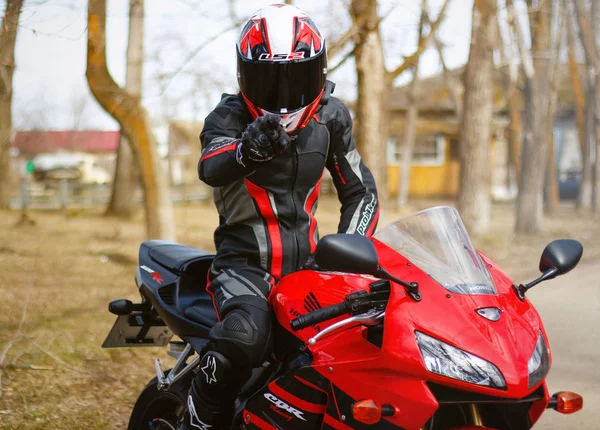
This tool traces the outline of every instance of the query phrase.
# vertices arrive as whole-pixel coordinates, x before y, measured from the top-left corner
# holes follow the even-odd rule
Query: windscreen
[[[473,246],[457,210],[450,207],[434,207],[400,219],[377,232],[374,237],[407,258],[450,292],[458,294],[496,294],[496,289],[486,266]]]

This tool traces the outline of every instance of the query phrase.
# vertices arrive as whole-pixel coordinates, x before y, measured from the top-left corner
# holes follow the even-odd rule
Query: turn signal
[[[353,418],[358,421],[365,424],[373,424],[377,423],[381,420],[382,414],[382,410],[381,405],[377,404],[372,400],[363,400],[355,403],[352,410]]]
[[[561,392],[556,394],[556,411],[563,414],[571,414],[577,412],[583,408],[583,400],[582,396],[572,392]]]

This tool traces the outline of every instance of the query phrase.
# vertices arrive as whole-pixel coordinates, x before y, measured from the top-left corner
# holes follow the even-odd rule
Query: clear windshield
[[[411,215],[401,219],[385,227],[374,235],[376,239],[397,251],[425,272],[449,291],[458,294],[496,294],[496,289],[486,266],[473,246],[457,210],[450,207],[434,207]]]

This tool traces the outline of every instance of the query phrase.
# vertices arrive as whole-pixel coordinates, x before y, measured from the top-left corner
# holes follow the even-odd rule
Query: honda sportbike
[[[231,428],[288,429],[487,429],[518,430],[531,428],[547,408],[566,414],[582,409],[583,397],[571,392],[549,394],[545,379],[551,364],[549,341],[540,317],[525,293],[536,284],[572,270],[580,260],[583,249],[578,241],[562,239],[551,242],[543,252],[540,263],[541,276],[527,284],[515,284],[489,259],[475,249],[455,208],[436,207],[405,217],[380,230],[371,239],[357,235],[334,234],[323,237],[317,244],[314,267],[283,276],[269,298],[276,317],[273,355],[260,367],[255,370],[238,394]],[[218,321],[205,283],[213,254],[165,241],[148,241],[141,244],[136,281],[142,301],[136,304],[124,299],[112,301],[108,309],[119,316],[103,347],[170,346],[168,353],[175,362],[165,371],[159,360],[155,362],[157,376],[144,388],[132,411],[128,429],[177,429],[184,415],[188,390],[195,375],[212,371],[198,366],[212,326]]]

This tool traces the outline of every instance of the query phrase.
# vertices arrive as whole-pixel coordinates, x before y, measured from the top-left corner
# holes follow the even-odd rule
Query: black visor
[[[326,78],[326,59],[325,48],[320,54],[309,59],[286,61],[250,61],[245,59],[238,54],[238,79],[241,91],[254,105],[268,111],[281,113],[281,109],[285,109],[289,112],[305,107],[315,100],[321,92],[324,86]]]

